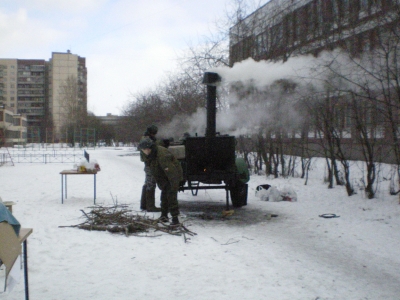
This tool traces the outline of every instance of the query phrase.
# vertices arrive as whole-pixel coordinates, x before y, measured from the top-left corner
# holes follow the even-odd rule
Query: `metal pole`
[[[94,204],[96,204],[96,174],[94,174]]]
[[[24,259],[24,270],[25,288],[25,299],[28,300],[29,300],[29,293],[28,276],[28,266],[27,245],[27,241],[26,239],[23,243]]]
[[[215,137],[216,133],[216,86],[211,85],[207,85],[207,120],[206,137]]]
[[[65,175],[61,174],[61,195],[62,203],[63,205],[63,199],[64,191],[63,188],[64,190],[63,183],[63,176]]]
[[[226,210],[229,211],[230,210],[229,205],[229,191],[230,190],[226,189]]]

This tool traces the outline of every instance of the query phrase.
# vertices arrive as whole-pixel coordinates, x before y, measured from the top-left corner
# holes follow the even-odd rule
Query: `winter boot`
[[[179,216],[173,216],[172,219],[171,225],[180,225],[180,223],[178,217]]]
[[[145,184],[142,188],[141,198],[140,207],[141,210],[146,210],[146,191],[147,187]]]
[[[169,222],[168,216],[164,214],[162,214],[157,220],[158,223],[165,223]]]
[[[147,212],[160,212],[161,210],[161,208],[156,207],[155,204],[155,189],[150,189],[152,190],[146,190],[146,206]]]

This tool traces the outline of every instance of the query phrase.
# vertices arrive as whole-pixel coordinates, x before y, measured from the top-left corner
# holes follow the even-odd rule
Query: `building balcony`
[[[18,113],[30,115],[28,116],[44,116],[44,108],[34,109],[36,108],[25,108],[21,109],[18,109]]]
[[[32,78],[18,77],[17,82],[19,84],[35,83],[39,83],[43,84],[44,82],[44,78]]]
[[[18,92],[18,97],[37,97],[44,96],[44,93],[32,93],[22,92]]]

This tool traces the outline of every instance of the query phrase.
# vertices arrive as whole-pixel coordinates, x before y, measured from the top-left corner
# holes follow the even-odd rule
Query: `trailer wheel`
[[[248,184],[245,184],[240,181],[237,181],[234,186],[230,187],[230,192],[231,200],[233,207],[241,207],[247,205],[247,204]]]

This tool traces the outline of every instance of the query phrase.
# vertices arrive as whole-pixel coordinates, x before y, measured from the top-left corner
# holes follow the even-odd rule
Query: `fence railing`
[[[7,153],[0,153],[0,166],[7,164],[12,164],[12,161],[9,154]]]
[[[82,150],[78,151],[59,151],[55,150],[51,151],[37,151],[15,150],[7,151],[7,149],[1,148],[0,151],[0,166],[9,164],[12,165],[15,163],[45,163],[43,164],[52,163],[73,163],[80,162],[84,157]]]
[[[28,154],[13,154],[12,157],[14,163],[46,163],[44,164],[51,163],[73,163],[78,162],[83,159],[83,155],[81,154],[36,154],[30,153]]]

